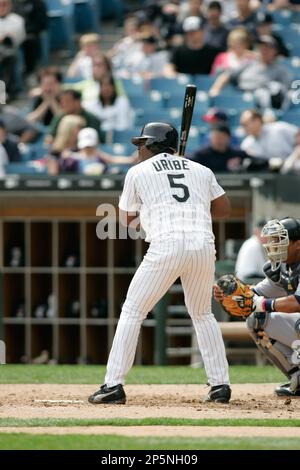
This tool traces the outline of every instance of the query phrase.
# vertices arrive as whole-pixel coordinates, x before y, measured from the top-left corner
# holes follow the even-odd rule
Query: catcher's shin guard
[[[290,388],[292,392],[293,393],[297,393],[295,392],[300,391],[300,371],[298,367],[298,371],[296,371],[291,375]]]
[[[257,330],[257,321],[254,315],[252,315],[247,318],[246,323],[249,330],[250,334],[254,340],[258,348],[284,375],[290,379],[293,375],[299,371],[299,366],[292,366],[286,358],[283,353],[276,345],[277,341],[267,336],[263,329]]]

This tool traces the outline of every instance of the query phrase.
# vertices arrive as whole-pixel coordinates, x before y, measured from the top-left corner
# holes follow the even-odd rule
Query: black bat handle
[[[182,115],[181,129],[180,133],[179,154],[180,156],[184,156],[188,137],[191,123],[192,119],[194,106],[195,102],[197,87],[194,85],[187,85],[184,99]]]

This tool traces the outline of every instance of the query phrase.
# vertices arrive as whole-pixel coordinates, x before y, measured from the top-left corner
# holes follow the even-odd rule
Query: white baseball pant
[[[211,301],[215,264],[215,249],[213,244],[205,244],[192,240],[174,240],[152,242],[141,264],[137,270],[130,284],[125,302],[122,309],[108,361],[105,382],[109,387],[124,383],[125,376],[133,365],[141,324],[148,314],[168,290],[179,276],[181,280],[185,297],[185,302],[196,332],[199,347],[203,360],[208,380],[211,386],[229,383],[228,365],[223,340],[219,326],[211,310]]]

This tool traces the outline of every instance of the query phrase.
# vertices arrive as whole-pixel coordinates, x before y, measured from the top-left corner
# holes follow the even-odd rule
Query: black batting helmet
[[[280,221],[287,231],[288,232],[289,240],[295,241],[296,240],[300,240],[300,220],[292,217],[286,217],[282,219],[280,219]]]
[[[154,154],[169,150],[169,149],[177,153],[178,145],[178,133],[175,127],[171,125],[166,123],[157,122],[153,122],[145,125],[143,128],[140,137],[132,137],[132,143],[137,146],[145,146]]]

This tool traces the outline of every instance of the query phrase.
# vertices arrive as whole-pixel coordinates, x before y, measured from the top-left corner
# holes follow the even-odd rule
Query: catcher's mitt
[[[221,277],[217,282],[217,284],[223,292],[225,297],[221,300],[221,304],[226,313],[232,316],[245,318],[249,316],[255,309],[253,300],[254,294],[250,287],[242,282],[232,274],[226,274]]]

